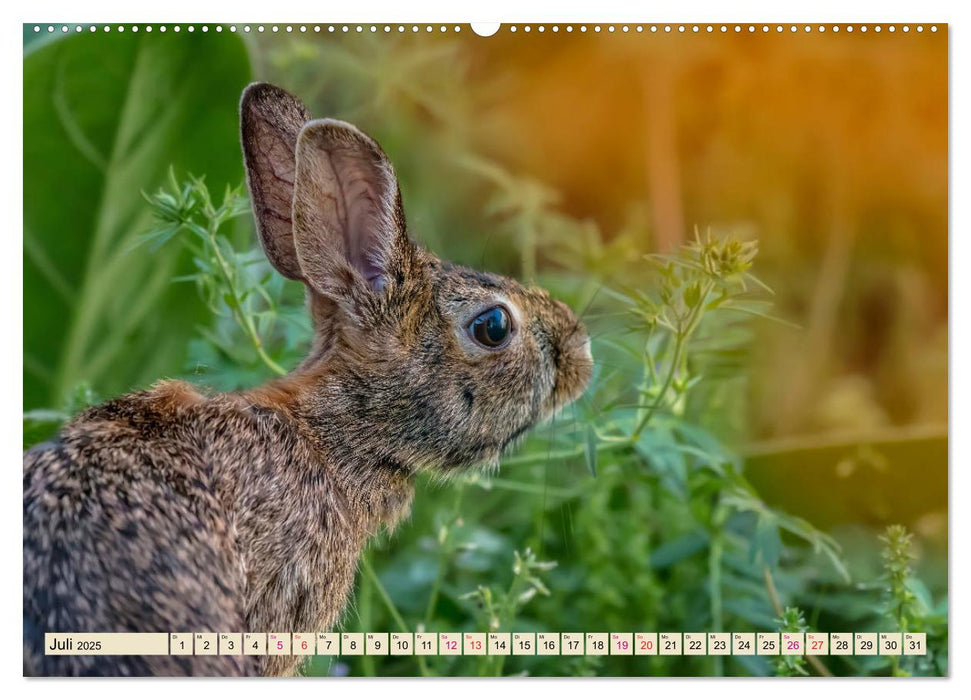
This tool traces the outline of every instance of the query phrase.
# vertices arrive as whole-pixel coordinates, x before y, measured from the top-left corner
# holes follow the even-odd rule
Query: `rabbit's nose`
[[[582,326],[578,324],[578,326],[567,340],[567,348],[572,356],[583,363],[589,364],[593,362],[591,343],[590,337]]]
[[[562,328],[560,337],[564,348],[572,353],[577,353],[588,360],[592,359],[589,337],[583,325],[579,320],[573,310],[565,303],[554,299],[553,303],[561,318]]]

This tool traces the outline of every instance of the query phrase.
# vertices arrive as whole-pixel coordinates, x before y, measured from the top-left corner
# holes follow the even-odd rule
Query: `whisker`
[[[584,394],[579,397],[576,403],[582,402],[587,412],[595,412],[595,409],[592,403],[592,399]],[[574,404],[572,412],[575,426],[582,425],[576,415],[576,404]]]
[[[589,309],[598,295],[605,285],[603,282],[597,288],[594,293],[585,305],[583,309],[579,315],[578,315],[580,319],[584,319],[586,313]]]
[[[653,404],[653,402],[641,403],[634,402],[632,403],[616,403],[611,406],[611,410],[616,409],[645,408],[650,408]]]
[[[538,547],[540,560],[543,558],[545,546],[546,508],[549,483],[550,458],[554,442],[557,420],[550,421],[548,446],[547,447],[547,456],[543,466],[543,488],[541,501],[539,539],[539,543]]]
[[[616,370],[623,370],[630,369],[633,363],[625,363],[621,361],[614,362],[603,359],[598,360],[594,359],[594,367],[598,368]]]
[[[633,334],[639,331],[636,329],[626,329],[622,330],[610,329],[604,329],[590,336],[592,339],[602,337],[609,335],[619,337]]]
[[[495,230],[492,230],[486,237],[481,253],[479,267],[484,269],[485,265],[486,252],[495,234]]]
[[[601,312],[603,313],[584,315],[583,320],[595,319],[619,316],[629,315],[629,312],[625,310],[609,312]]]

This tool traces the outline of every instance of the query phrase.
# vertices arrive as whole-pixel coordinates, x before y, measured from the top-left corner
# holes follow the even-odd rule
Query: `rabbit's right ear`
[[[294,245],[292,225],[292,212],[296,166],[295,157],[297,139],[301,129],[311,118],[309,111],[296,97],[278,87],[265,83],[253,83],[244,90],[241,101],[241,134],[248,184],[260,239],[266,255],[273,266],[286,277],[296,280],[304,280]]]

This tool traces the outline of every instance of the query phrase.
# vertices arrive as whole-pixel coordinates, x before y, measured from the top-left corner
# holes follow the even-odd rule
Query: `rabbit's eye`
[[[470,334],[475,341],[486,348],[494,349],[504,346],[510,334],[511,326],[510,316],[506,309],[500,306],[495,306],[479,314],[471,323],[468,328]]]

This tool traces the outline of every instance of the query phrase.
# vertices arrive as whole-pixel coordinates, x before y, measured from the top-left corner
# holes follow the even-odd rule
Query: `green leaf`
[[[907,578],[907,589],[911,592],[922,609],[921,612],[924,613],[933,609],[933,598],[926,584],[918,578],[912,576]]]
[[[777,566],[783,547],[779,533],[778,520],[770,514],[764,514],[758,518],[755,534],[752,544],[752,551],[754,560],[772,568]]]
[[[696,530],[673,539],[654,549],[650,555],[650,567],[656,569],[664,569],[697,553],[707,548],[710,540],[709,534],[703,530]]]
[[[70,388],[86,381],[101,395],[112,395],[183,369],[188,339],[207,312],[192,290],[170,283],[173,276],[192,272],[188,256],[177,246],[157,248],[135,245],[152,223],[142,192],[157,192],[171,165],[179,172],[205,172],[210,183],[237,184],[243,177],[238,139],[237,108],[240,92],[250,79],[249,59],[242,38],[228,32],[171,37],[159,34],[83,33],[31,45],[24,58],[24,352],[24,408],[57,405]]]

